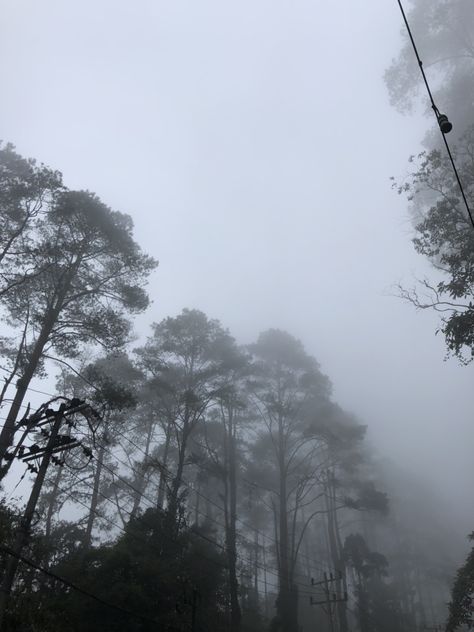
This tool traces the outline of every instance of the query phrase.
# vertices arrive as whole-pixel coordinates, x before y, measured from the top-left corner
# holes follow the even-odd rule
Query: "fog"
[[[432,272],[410,244],[411,226],[405,200],[391,192],[389,176],[402,174],[427,122],[420,116],[402,117],[390,108],[382,73],[398,49],[402,25],[397,7],[374,2],[320,5],[310,2],[242,2],[232,5],[202,1],[173,3],[149,2],[133,7],[120,3],[4,2],[1,39],[2,70],[1,138],[13,141],[21,152],[62,170],[68,186],[93,190],[109,205],[133,215],[138,241],[161,262],[149,288],[155,304],[142,320],[148,322],[196,306],[229,327],[245,343],[267,326],[284,328],[303,340],[334,382],[338,399],[368,422],[373,439],[405,466],[428,473],[433,485],[455,500],[457,510],[471,519],[474,509],[466,500],[464,483],[472,479],[472,369],[459,367],[453,359],[445,364],[443,339],[434,337],[438,316],[417,312],[393,297],[396,283]]]
[[[192,307],[220,320],[242,344],[252,343],[263,329],[282,328],[301,340],[333,383],[335,400],[367,426],[369,440],[382,460],[387,459],[409,479],[430,490],[461,551],[467,547],[464,537],[473,528],[474,506],[469,492],[474,475],[473,444],[473,368],[447,358],[443,334],[435,335],[440,315],[418,310],[395,295],[398,282],[410,287],[422,277],[438,278],[427,260],[412,248],[413,228],[407,201],[391,188],[390,175],[403,179],[408,171],[407,158],[422,149],[421,140],[433,122],[418,110],[402,116],[390,104],[382,75],[401,47],[402,20],[396,2],[285,2],[281,0],[200,1],[80,2],[2,0],[0,34],[0,138],[15,143],[18,152],[61,170],[68,188],[93,190],[108,206],[132,215],[137,243],[160,262],[147,287],[154,303],[134,324],[139,342],[149,335],[149,325]],[[55,380],[43,381],[48,391]]]

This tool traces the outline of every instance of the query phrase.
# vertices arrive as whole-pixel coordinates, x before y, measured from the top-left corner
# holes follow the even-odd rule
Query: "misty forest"
[[[24,632],[396,632],[468,630],[474,627],[474,522],[472,454],[472,372],[474,349],[474,7],[472,0],[406,0],[406,7],[370,2],[351,18],[345,27],[336,9],[303,3],[244,3],[238,9],[198,0],[178,10],[163,3],[106,3],[109,26],[97,18],[94,2],[81,9],[65,3],[2,2],[2,106],[0,168],[0,630]],[[296,57],[268,53],[273,38],[311,56],[315,18],[330,24],[320,78],[313,58],[311,79]],[[146,98],[125,89],[115,92],[122,73],[136,86],[154,83],[167,95],[151,116],[152,86]],[[338,94],[339,109],[312,116],[311,103],[350,81],[347,99]],[[145,45],[164,61],[154,75],[140,68],[134,52]],[[359,46],[378,62],[367,75],[358,70]],[[208,125],[187,155],[183,138],[203,122]],[[308,81],[317,85],[299,111],[297,91]],[[193,76],[182,70],[195,58],[209,69]],[[267,78],[252,74],[266,49]],[[314,146],[323,166],[307,168]],[[168,115],[172,132],[152,127]],[[49,58],[57,36],[64,55]],[[306,183],[319,179],[333,183],[327,190]],[[113,97],[94,123],[109,90]],[[373,208],[373,229],[363,208]],[[276,6],[281,20],[266,17]],[[236,81],[241,100],[232,97]],[[370,243],[379,240],[375,258]]]

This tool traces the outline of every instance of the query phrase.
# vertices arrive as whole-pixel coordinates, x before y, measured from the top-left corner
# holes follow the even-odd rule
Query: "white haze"
[[[370,425],[370,438],[379,451],[439,491],[459,538],[473,528],[474,504],[466,494],[474,477],[473,442],[473,367],[461,368],[454,359],[444,362],[444,340],[434,335],[438,320],[434,313],[419,313],[393,296],[392,285],[434,273],[410,245],[412,230],[405,200],[391,191],[389,175],[404,176],[409,154],[416,153],[428,121],[418,116],[401,117],[390,106],[381,75],[400,48],[401,21],[396,3],[367,0],[363,2],[176,0],[120,1],[2,0],[0,31],[0,138],[15,143],[19,152],[63,171],[67,186],[95,191],[108,205],[133,215],[138,242],[161,261],[149,287],[155,304],[136,324],[138,333],[145,336],[149,323],[193,306],[218,319],[243,343],[251,342],[263,328],[282,327],[301,339],[334,383],[335,399]]]

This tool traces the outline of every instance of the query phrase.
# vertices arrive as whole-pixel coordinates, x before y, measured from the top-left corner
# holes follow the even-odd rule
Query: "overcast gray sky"
[[[399,49],[401,22],[396,2],[375,0],[324,2],[316,0],[146,0],[135,1],[0,0],[0,138],[15,143],[19,152],[63,171],[67,186],[95,191],[110,206],[133,215],[138,242],[161,261],[149,287],[155,304],[137,325],[143,334],[148,323],[179,312],[184,307],[195,307],[222,321],[242,343],[251,342],[261,330],[272,327],[286,328],[304,342],[334,382],[335,398],[369,424],[371,438],[382,453],[426,477],[445,496],[462,532],[473,528],[474,504],[465,498],[474,478],[473,442],[473,367],[462,368],[453,360],[444,363],[444,340],[434,334],[438,318],[433,314],[417,312],[391,295],[394,284],[432,273],[427,263],[415,253],[409,239],[412,231],[405,200],[391,191],[389,177],[405,175],[408,155],[416,153],[428,121],[417,115],[402,117],[390,107],[381,75]]]

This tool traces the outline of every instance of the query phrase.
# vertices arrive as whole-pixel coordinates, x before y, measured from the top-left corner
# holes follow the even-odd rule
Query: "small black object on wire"
[[[474,219],[467,200],[462,183],[449,146],[445,135],[450,132],[453,127],[446,114],[441,114],[436,105],[423,67],[423,63],[420,57],[406,16],[401,0],[397,0],[410,39],[415,53],[422,76],[430,99],[432,108],[435,114],[446,148],[449,158],[453,168],[470,221],[474,229]]]

